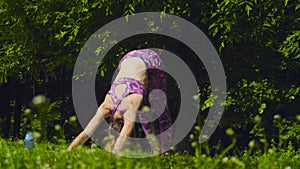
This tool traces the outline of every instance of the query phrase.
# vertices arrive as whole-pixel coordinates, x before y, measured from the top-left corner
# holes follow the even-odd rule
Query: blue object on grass
[[[34,141],[33,134],[31,133],[27,134],[26,135],[24,141],[24,147],[27,149],[35,147],[34,146]]]

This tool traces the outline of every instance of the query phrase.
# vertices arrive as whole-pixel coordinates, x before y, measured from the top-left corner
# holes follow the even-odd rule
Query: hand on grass
[[[88,139],[89,137],[83,130],[74,140],[70,145],[67,150],[69,152],[78,147],[79,146],[80,146],[86,142]]]

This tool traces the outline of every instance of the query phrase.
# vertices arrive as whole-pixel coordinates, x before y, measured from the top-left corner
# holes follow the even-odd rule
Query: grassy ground
[[[285,151],[276,151],[272,152],[271,150],[267,153],[262,153],[259,155],[253,155],[249,156],[247,151],[241,157],[233,156],[220,157],[222,156],[209,157],[204,155],[198,155],[192,156],[176,154],[170,155],[139,159],[134,159],[117,157],[104,151],[96,146],[88,147],[84,147],[72,152],[65,152],[67,145],[58,145],[50,143],[36,144],[35,148],[27,150],[24,149],[23,142],[16,142],[0,139],[0,168],[7,169],[14,168],[18,168],[22,169],[27,168],[42,168],[46,169],[51,168],[67,169],[72,168],[93,169],[91,168],[120,169],[147,169],[151,168],[160,169],[179,168],[181,169],[196,168],[257,168],[275,169],[280,168],[288,169],[293,168],[300,168],[300,160],[299,151],[294,150],[291,148]]]

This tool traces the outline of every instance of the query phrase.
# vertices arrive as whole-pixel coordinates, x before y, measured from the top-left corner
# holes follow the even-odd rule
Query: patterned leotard
[[[146,106],[150,107],[150,103],[149,99],[156,104],[161,104],[156,106],[158,110],[163,110],[163,113],[155,111],[155,107],[153,113],[162,113],[158,118],[158,120],[154,121],[154,127],[152,127],[150,122],[147,119],[143,112],[138,113],[139,120],[143,122],[141,124],[146,136],[151,134],[158,135],[170,128],[172,123],[170,114],[168,109],[168,105],[161,102],[161,98],[155,95],[155,89],[159,89],[166,93],[167,86],[167,82],[165,74],[162,70],[163,66],[163,62],[156,52],[152,50],[148,49],[141,49],[139,50],[135,50],[128,53],[122,58],[119,64],[119,69],[121,64],[125,59],[133,57],[137,57],[143,60],[147,68],[148,87],[145,91],[145,86],[139,81],[133,78],[124,77],[116,80],[112,85],[108,93],[110,94],[115,105],[112,110],[113,115],[117,111],[122,115],[125,113],[120,110],[119,106],[123,98],[130,94],[134,94],[133,93],[142,95],[144,97],[143,104],[141,107]],[[160,152],[164,152],[170,148],[172,140],[172,133],[168,132],[164,137],[160,137]],[[126,89],[121,98],[117,98],[114,92],[115,87],[120,84],[126,84]],[[150,145],[153,151],[157,151],[155,146],[153,140],[149,139]],[[149,93],[154,90],[154,96],[151,98],[149,98]],[[161,107],[166,107],[162,109]]]

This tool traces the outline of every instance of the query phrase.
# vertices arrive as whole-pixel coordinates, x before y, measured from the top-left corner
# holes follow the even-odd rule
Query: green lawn
[[[137,159],[118,157],[104,151],[96,146],[89,147],[85,146],[72,152],[65,152],[67,145],[58,145],[51,143],[36,144],[36,147],[28,150],[24,149],[23,142],[10,141],[2,140],[0,138],[0,168],[6,169],[15,168],[46,168],[57,168],[61,169],[68,168],[85,168],[126,169],[146,169],[153,168],[157,169],[164,168],[162,169],[177,168],[179,169],[196,168],[263,168],[269,169],[270,168],[287,168],[285,169],[294,168],[300,168],[300,162],[299,149],[298,151],[291,149],[284,151],[278,151],[255,155],[248,156],[246,151],[241,157],[231,156],[219,157],[221,156],[210,157],[203,155],[190,156],[177,154],[153,157],[149,158]]]

